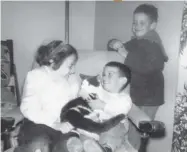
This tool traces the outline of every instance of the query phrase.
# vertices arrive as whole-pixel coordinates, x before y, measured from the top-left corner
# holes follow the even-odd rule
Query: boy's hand
[[[97,95],[98,94],[93,93],[89,93],[84,90],[81,90],[80,95],[83,99],[88,101],[92,100],[96,100],[98,98]]]
[[[127,50],[123,47],[118,49],[118,53],[125,58],[126,58],[128,54]]]
[[[121,48],[124,48],[123,43],[119,40],[115,39],[111,39],[113,40],[110,40],[109,45],[109,47],[117,51]]]
[[[98,97],[97,94],[93,93],[90,93],[89,96],[91,99],[91,100],[95,100],[99,98]]]
[[[100,100],[96,100],[92,102],[89,102],[89,106],[94,110],[104,110],[104,108],[106,104]]]
[[[128,52],[125,48],[123,44],[120,40],[115,39],[111,40],[111,42],[109,43],[109,47],[116,51],[122,56],[125,58],[126,58],[126,57],[128,53]]]
[[[123,42],[118,41],[114,42],[114,43],[112,47],[114,49],[118,51],[120,48],[124,48],[123,44],[121,43]]]
[[[87,95],[86,100],[90,101],[91,100],[95,100],[99,97],[96,96],[98,95],[94,93],[91,93]]]

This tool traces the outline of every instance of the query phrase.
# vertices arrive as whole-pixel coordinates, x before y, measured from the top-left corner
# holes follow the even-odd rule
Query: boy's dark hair
[[[42,45],[38,48],[35,59],[37,63],[41,66],[45,65],[48,66],[52,63],[50,62],[53,61],[54,65],[53,69],[56,70],[58,69],[66,58],[72,55],[75,55],[77,61],[78,57],[78,54],[76,49],[72,46],[68,44],[62,44],[64,43],[60,40],[54,40],[46,45]]]
[[[114,67],[118,68],[120,76],[122,77],[126,77],[127,78],[127,82],[126,83],[122,88],[121,90],[125,89],[127,85],[131,82],[131,72],[129,68],[124,64],[119,62],[111,61],[112,62],[108,62],[105,66],[106,67],[107,66]]]
[[[144,13],[149,16],[149,17],[152,21],[157,22],[158,20],[158,9],[154,6],[150,4],[144,4],[140,5],[135,9],[134,14],[139,13]]]

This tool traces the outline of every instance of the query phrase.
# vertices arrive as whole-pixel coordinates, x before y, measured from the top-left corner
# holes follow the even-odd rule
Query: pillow
[[[100,75],[93,76],[82,74],[80,74],[80,78],[83,80],[81,81],[86,80],[90,83],[88,84],[90,84],[96,87],[99,86],[100,82],[99,84]]]

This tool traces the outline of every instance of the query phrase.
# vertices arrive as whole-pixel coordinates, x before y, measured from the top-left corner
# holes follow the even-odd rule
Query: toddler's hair
[[[127,79],[127,83],[122,87],[123,89],[127,87],[126,86],[131,82],[131,72],[129,68],[125,65],[122,63],[114,61],[110,61],[112,62],[108,62],[105,66],[106,67],[107,66],[114,67],[118,68],[120,76],[122,77],[126,77]]]
[[[48,66],[52,63],[54,63],[53,69],[56,70],[58,69],[66,58],[72,55],[75,55],[77,62],[78,56],[77,50],[74,47],[69,44],[64,44],[63,41],[59,40],[55,40],[45,45],[41,45],[38,49],[35,58],[36,62],[41,66],[45,65]]]
[[[135,9],[134,14],[139,13],[144,13],[149,16],[149,17],[152,21],[157,22],[158,20],[158,10],[154,5],[148,4],[142,4],[140,5]]]

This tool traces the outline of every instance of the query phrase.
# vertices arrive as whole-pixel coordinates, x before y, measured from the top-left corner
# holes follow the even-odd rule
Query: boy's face
[[[101,83],[104,89],[107,91],[114,93],[119,93],[123,85],[126,83],[127,79],[125,77],[121,77],[119,72],[118,68],[115,67],[105,66],[103,70],[102,76],[102,80]]]
[[[142,37],[149,31],[154,29],[154,22],[152,22],[148,15],[147,15],[144,13],[135,13],[133,17],[133,21],[132,28],[133,33],[137,38],[141,38]]]

